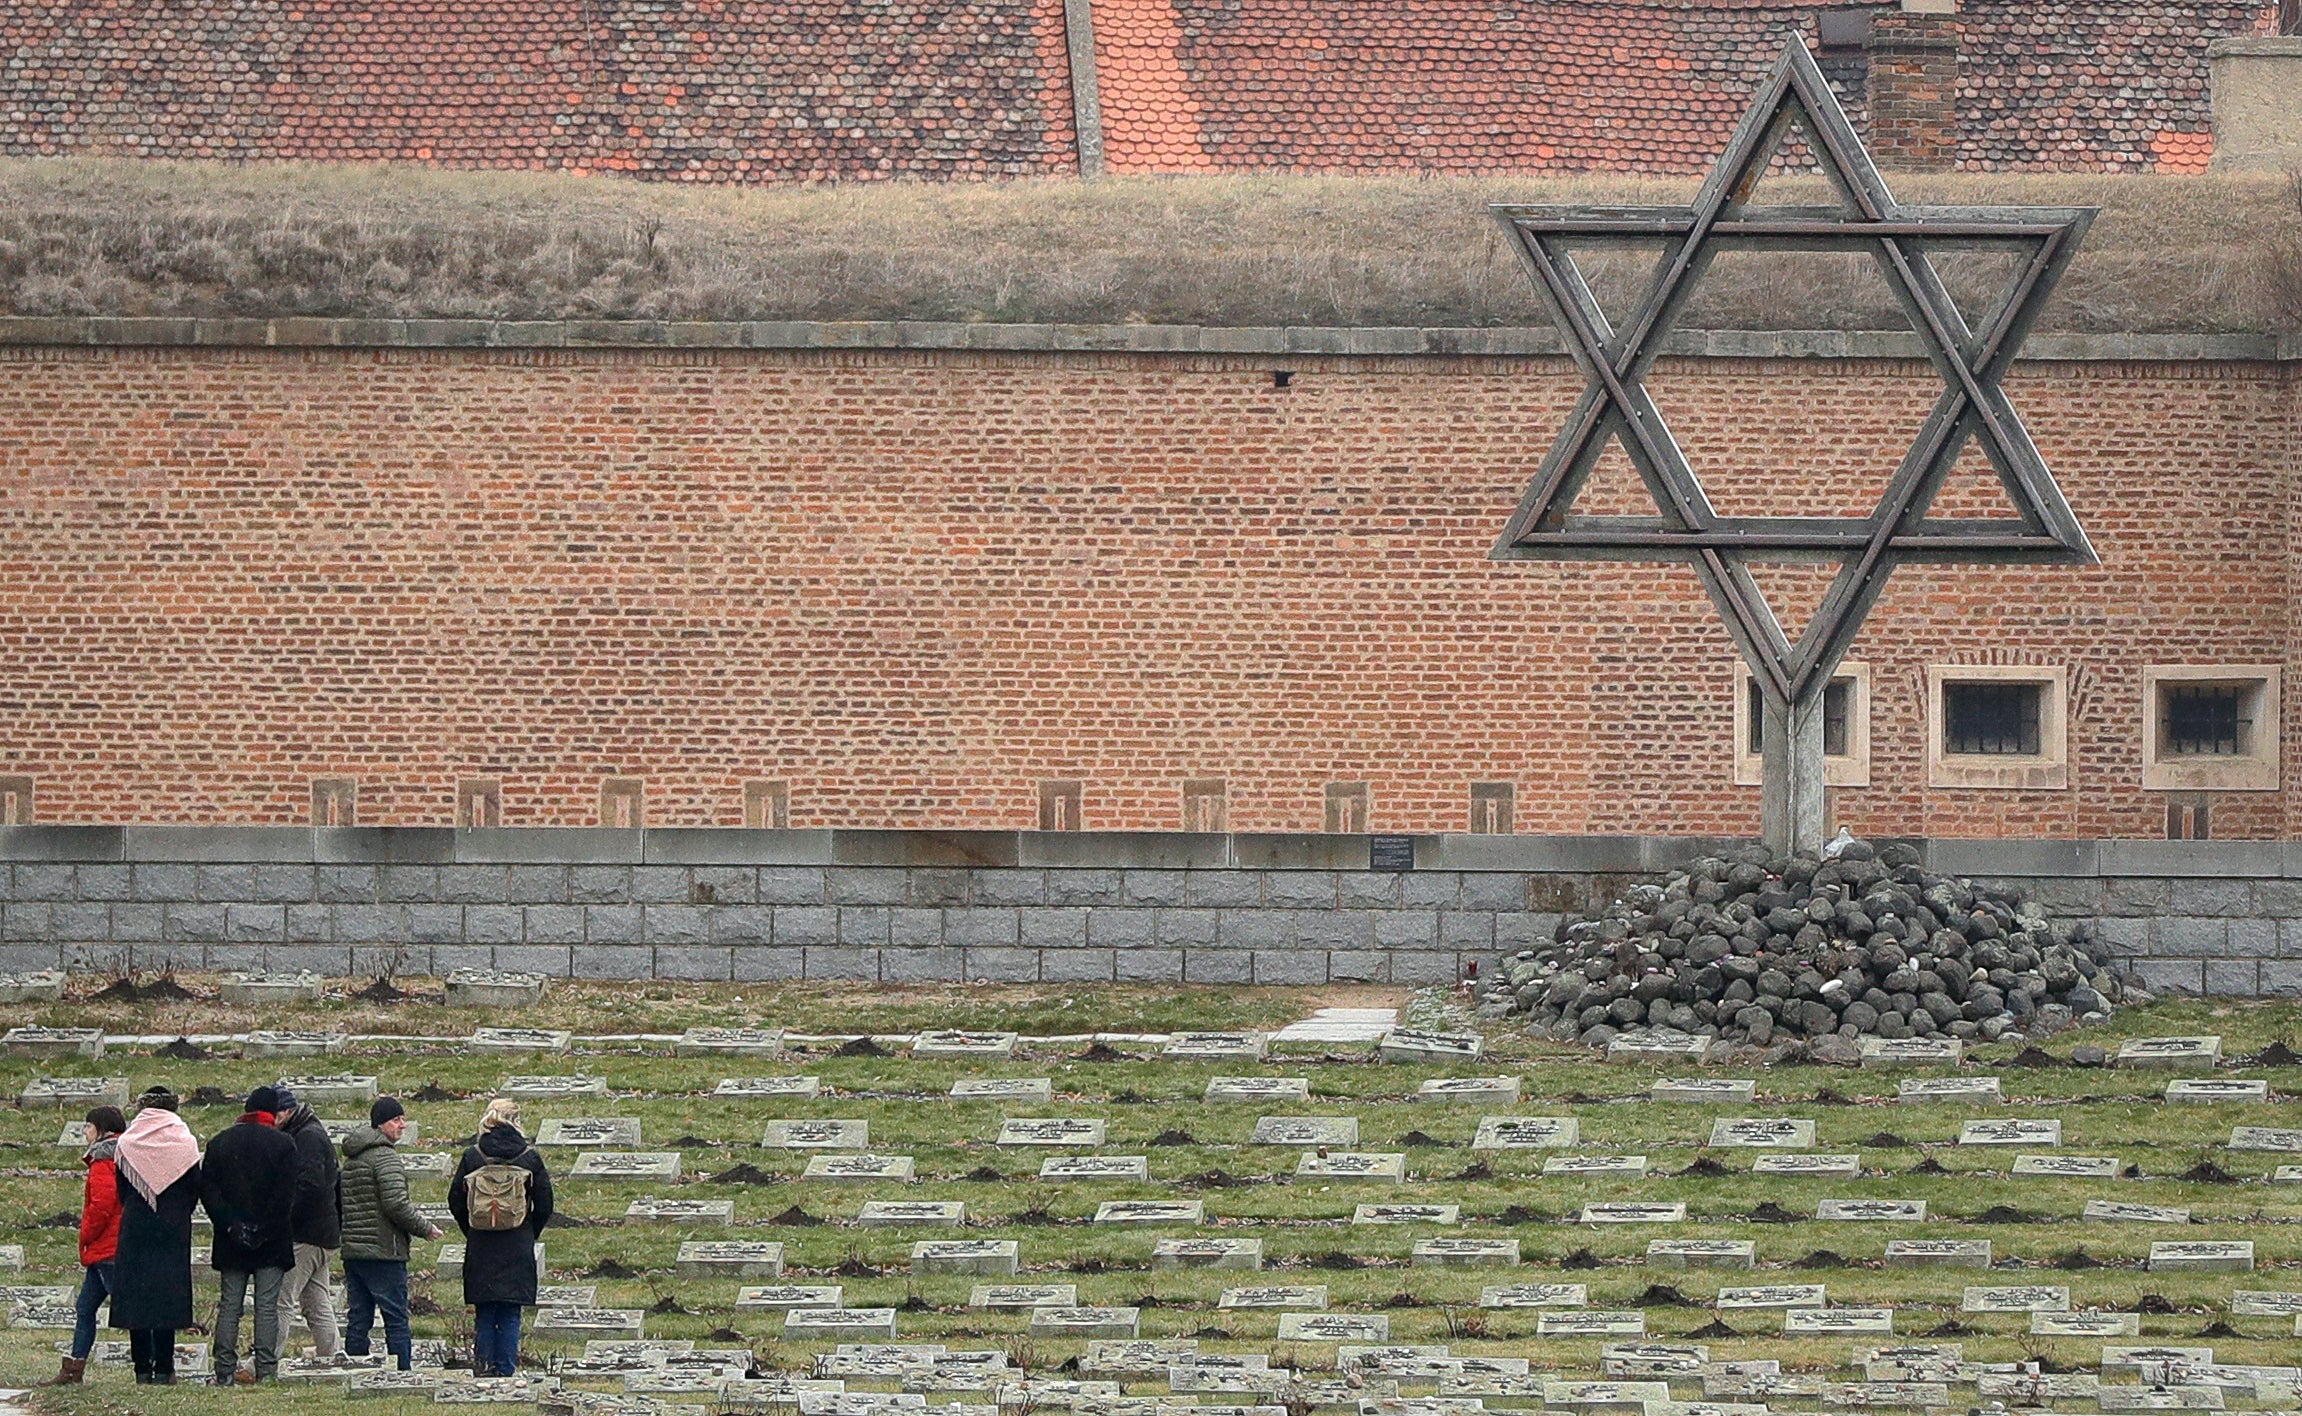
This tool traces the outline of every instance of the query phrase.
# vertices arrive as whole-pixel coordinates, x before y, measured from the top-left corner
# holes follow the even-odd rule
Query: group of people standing
[[[98,1313],[109,1302],[111,1327],[127,1331],[138,1383],[173,1384],[176,1333],[193,1325],[192,1236],[194,1206],[205,1209],[213,1227],[212,1264],[222,1283],[212,1331],[213,1379],[218,1385],[253,1384],[275,1376],[285,1331],[300,1308],[320,1359],[366,1355],[380,1313],[387,1351],[404,1371],[413,1364],[407,1267],[411,1240],[441,1235],[415,1208],[396,1146],[408,1123],[402,1104],[388,1095],[372,1103],[368,1123],[343,1139],[340,1162],[320,1120],[286,1088],[260,1085],[248,1095],[245,1111],[203,1149],[179,1114],[179,1097],[158,1085],[139,1096],[132,1121],[113,1105],[87,1112],[86,1186],[78,1246],[84,1271],[70,1351],[49,1386],[80,1383],[95,1341]],[[535,1304],[539,1282],[536,1243],[553,1210],[549,1173],[521,1130],[516,1101],[491,1102],[449,1185],[448,1207],[465,1236],[464,1297],[475,1309],[474,1370],[480,1375],[511,1375],[517,1366],[522,1308]],[[341,1254],[349,1320],[340,1335],[330,1288],[331,1261]],[[239,1330],[252,1307],[250,1367],[240,1367]]]

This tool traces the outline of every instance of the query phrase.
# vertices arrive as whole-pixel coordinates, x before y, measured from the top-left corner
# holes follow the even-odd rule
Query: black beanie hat
[[[379,1127],[393,1119],[405,1116],[404,1106],[397,1098],[390,1096],[380,1096],[372,1103],[369,1114],[369,1123],[371,1127]]]
[[[260,1085],[252,1090],[247,1099],[246,1109],[251,1112],[261,1112],[277,1115],[286,1109],[276,1088],[269,1085]]]

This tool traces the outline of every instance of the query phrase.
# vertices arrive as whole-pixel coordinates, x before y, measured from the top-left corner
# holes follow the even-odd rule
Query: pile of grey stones
[[[1564,916],[1550,945],[1509,954],[1475,983],[1483,1018],[1526,1017],[1530,1034],[1602,1048],[1628,1030],[1666,1030],[1746,1045],[1772,1063],[1798,1059],[1850,1065],[1859,1059],[1859,1038],[1945,1038],[2017,1044],[2108,1015],[2114,1005],[2148,1002],[2138,978],[2116,973],[2090,922],[2066,924],[1987,884],[1925,871],[1915,848],[1855,841],[1833,842],[1833,857],[1777,856],[1760,847],[1698,859],[1660,883],[1637,886],[1593,917]]]

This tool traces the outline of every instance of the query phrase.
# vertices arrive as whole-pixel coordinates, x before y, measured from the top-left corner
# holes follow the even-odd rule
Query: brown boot
[[[52,1387],[81,1384],[87,1364],[86,1360],[66,1357],[61,1360],[60,1371],[56,1376],[37,1385],[45,1387]]]

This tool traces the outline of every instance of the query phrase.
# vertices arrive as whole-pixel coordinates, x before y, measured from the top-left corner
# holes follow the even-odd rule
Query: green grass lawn
[[[2005,1067],[2004,1049],[1984,1049],[1965,1071],[2004,1077],[2005,1107],[1894,1104],[1896,1074],[1795,1067],[1761,1075],[1751,1106],[1660,1106],[1643,1097],[1658,1069],[1596,1065],[1587,1055],[1497,1031],[1480,1063],[1443,1069],[1377,1064],[1363,1048],[1276,1055],[1263,1066],[1160,1062],[1146,1044],[1096,1062],[1076,1043],[1027,1050],[999,1066],[821,1053],[772,1059],[674,1058],[668,1044],[584,1046],[567,1059],[476,1057],[453,1045],[360,1044],[338,1061],[167,1060],[142,1047],[72,1064],[0,1061],[0,1085],[12,1097],[38,1072],[110,1075],[239,1093],[286,1070],[373,1072],[391,1093],[457,1096],[409,1103],[428,1151],[469,1133],[489,1092],[509,1073],[579,1071],[607,1077],[610,1097],[526,1105],[530,1131],[548,1116],[637,1116],[647,1149],[682,1149],[685,1176],[676,1186],[564,1179],[576,1152],[549,1150],[568,1224],[546,1233],[552,1282],[597,1283],[602,1306],[650,1309],[646,1333],[732,1346],[731,1329],[776,1366],[801,1367],[821,1344],[784,1344],[778,1316],[734,1316],[734,1283],[674,1280],[675,1227],[622,1223],[629,1200],[650,1192],[735,1200],[736,1227],[692,1236],[783,1241],[789,1281],[841,1282],[847,1306],[899,1306],[901,1340],[1007,1348],[1053,1366],[1080,1344],[1021,1341],[1026,1317],[966,1308],[972,1277],[908,1274],[909,1245],[960,1231],[858,1228],[853,1216],[871,1198],[961,1199],[971,1219],[965,1236],[1018,1239],[1026,1281],[1075,1282],[1083,1304],[1141,1304],[1144,1336],[1203,1335],[1206,1347],[1279,1353],[1276,1313],[1217,1312],[1222,1288],[1256,1282],[1324,1283],[1334,1312],[1388,1312],[1393,1340],[1531,1358],[1536,1368],[1596,1376],[1599,1341],[1536,1338],[1534,1313],[1478,1309],[1483,1285],[1543,1281],[1586,1282],[1592,1308],[1645,1307],[1650,1336],[1683,1336],[1714,1321],[1710,1300],[1722,1285],[1823,1282],[1833,1305],[1895,1306],[1900,1336],[1921,1336],[1953,1320],[1968,1283],[2066,1283],[2076,1306],[2132,1309],[2152,1294],[2144,1337],[2188,1340],[2219,1321],[2235,1332],[2197,1339],[2225,1362],[2292,1364],[2298,1351],[2289,1320],[2227,1317],[2231,1288],[2302,1289],[2302,1190],[2263,1179],[2285,1156],[2225,1149],[2232,1125],[2302,1126],[2302,1069],[2226,1065],[2222,1074],[2269,1079],[2271,1104],[2172,1105],[2158,1099],[2169,1073]],[[1308,1007],[1304,995],[1265,991],[776,988],[556,986],[535,1023],[594,1033],[676,1031],[688,1022],[746,1022],[840,1032],[961,1024],[1047,1034],[1276,1025]],[[80,1207],[76,1152],[53,1144],[68,1113],[0,1110],[0,1240],[27,1246],[26,1284],[76,1282],[73,1231],[52,1222]],[[1149,1269],[1156,1230],[1087,1224],[1099,1200],[1201,1198],[1211,1234],[1263,1239],[1264,1273]],[[1356,1115],[1364,1150],[1405,1150],[1409,1183],[1292,1183],[1298,1149],[1246,1144],[1257,1115]],[[868,1120],[873,1151],[916,1157],[918,1183],[849,1185],[800,1181],[806,1157],[758,1147],[766,1122],[782,1116]],[[1003,1115],[1106,1117],[1109,1154],[1147,1154],[1152,1183],[1045,1184],[1035,1174],[1049,1151],[992,1144]],[[1582,1152],[1645,1153],[1653,1169],[1645,1181],[1541,1176],[1542,1151],[1472,1152],[1477,1118],[1490,1112],[1578,1117]],[[2166,1003],[2048,1043],[2050,1052],[2137,1035],[2219,1032],[2232,1058],[2296,1031],[2290,1006]],[[1715,1118],[1740,1114],[1814,1117],[1820,1150],[1858,1153],[1864,1172],[1852,1180],[1751,1175],[1752,1151],[1705,1148]],[[2012,1150],[1951,1145],[1962,1120],[1981,1114],[2061,1119],[2064,1154],[2115,1156],[2140,1177],[2093,1181],[2009,1178]],[[1783,1339],[1779,1315],[1734,1313],[1714,1357],[1779,1357],[1787,1368],[1840,1371],[1870,1339]],[[261,1022],[443,1035],[510,1020],[424,1006],[380,1010],[330,1003]],[[140,1007],[70,1003],[40,1010],[39,1020],[157,1033],[222,1031],[234,1019],[212,1003]],[[90,1385],[37,1398],[49,1411],[212,1410],[214,1391],[135,1389],[122,1368],[93,1368]],[[2029,1338],[2024,1317],[1967,1316],[1966,1356],[1983,1361],[2038,1357],[2091,1369],[2100,1342]],[[1754,1239],[1760,1272],[1663,1271],[1642,1262],[1649,1239],[1700,1235]],[[2252,1239],[2259,1272],[2239,1275],[2144,1272],[2148,1244],[2173,1239]],[[1888,1237],[1989,1238],[1997,1272],[1886,1270],[1879,1260]],[[1520,1239],[1519,1267],[1458,1270],[1408,1266],[1412,1241],[1436,1233]],[[1435,1105],[1409,1099],[1426,1076],[1508,1073],[1524,1078],[1520,1105]],[[1237,1071],[1310,1077],[1309,1104],[1208,1103],[1207,1078]],[[1926,1199],[1924,1224],[1819,1223],[1810,1216],[1826,1196]],[[456,1284],[430,1278],[435,1245],[416,1256],[419,1336],[454,1336],[465,1323]],[[1629,1198],[1685,1201],[1686,1225],[1581,1226],[1572,1217],[1584,1202]],[[809,1101],[732,1101],[705,1096],[721,1077],[804,1073],[821,1077],[825,1094]],[[1355,1204],[1406,1199],[1462,1205],[1457,1228],[1352,1226]],[[0,1386],[51,1375],[58,1331],[0,1331]],[[954,1103],[945,1094],[955,1077],[1051,1077],[1050,1104]],[[2193,1209],[2192,1226],[2080,1223],[2084,1201],[2094,1197]],[[335,1393],[287,1388],[239,1396],[264,1411],[300,1409]],[[186,1108],[203,1137],[231,1123],[235,1106]],[[1308,1367],[1332,1363],[1332,1347],[1298,1343],[1287,1356]],[[2203,1161],[2222,1166],[2237,1184],[2178,1179]],[[768,1182],[722,1185],[708,1178],[744,1165]],[[420,1200],[444,1198],[442,1181],[417,1180]],[[1675,1175],[1705,1158],[1727,1173]],[[1770,1202],[1791,1222],[1752,1220]],[[539,1358],[576,1344],[530,1343]],[[593,1277],[612,1262],[638,1277]]]

